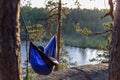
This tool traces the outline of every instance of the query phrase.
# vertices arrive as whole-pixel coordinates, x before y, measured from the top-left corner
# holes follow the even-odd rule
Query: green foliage
[[[29,25],[28,30],[30,35],[30,39],[34,40],[35,41],[42,41],[43,37],[45,36],[46,32],[42,25],[38,24],[34,24],[36,25],[30,26]]]
[[[29,67],[27,75],[28,73],[28,76],[23,78],[25,79],[23,80],[34,80],[38,77],[40,76],[34,72],[32,68]]]
[[[21,33],[22,39],[27,39],[25,38],[27,34],[28,36],[29,34],[29,38],[34,41],[42,41],[42,40],[44,37],[46,33],[46,31],[43,27],[43,25],[39,24],[34,24],[36,25],[28,26],[27,25],[28,34],[26,31],[25,27],[21,26]]]
[[[113,27],[113,22],[106,22],[108,23],[103,23],[103,25],[104,29],[109,30],[107,29],[112,29]]]
[[[91,31],[87,28],[85,27],[82,29],[80,28],[79,23],[74,26],[75,27],[75,31],[77,31],[79,33],[86,35],[86,36],[91,34],[93,32]]]
[[[75,67],[76,63],[74,62],[75,63],[71,62],[72,58],[68,55],[68,53],[65,48],[63,38],[61,41],[61,48],[60,53],[60,57],[59,64],[60,62],[59,66],[59,70],[61,70],[69,68],[69,67],[74,65]]]

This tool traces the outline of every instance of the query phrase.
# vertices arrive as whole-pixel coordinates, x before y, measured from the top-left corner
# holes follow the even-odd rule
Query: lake
[[[88,48],[84,49],[76,47],[74,47],[66,46],[65,48],[67,52],[68,50],[68,55],[73,59],[69,61],[72,62],[76,62],[77,63],[77,67],[78,66],[89,64],[95,64],[100,63],[96,61],[92,62],[89,60],[94,58],[98,55],[96,54],[101,54],[104,52],[96,49],[92,49]],[[22,41],[21,46],[21,54],[22,64],[25,62],[26,58],[26,45],[25,41]],[[29,50],[29,45],[28,47],[28,52]],[[44,44],[41,44],[42,45],[44,46]],[[36,43],[39,44],[40,45],[40,43]]]

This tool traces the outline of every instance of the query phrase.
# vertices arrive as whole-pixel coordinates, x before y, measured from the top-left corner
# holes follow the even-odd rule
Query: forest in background
[[[104,9],[98,10],[100,9],[95,8],[92,10],[86,9],[82,9],[78,8],[74,9],[64,8],[66,15],[64,16],[62,16],[62,37],[64,41],[65,44],[67,45],[79,47],[85,48],[88,47],[93,48],[97,48],[101,45],[105,46],[107,45],[106,41],[106,37],[103,35],[84,36],[84,35],[79,33],[75,31],[75,25],[80,25],[78,26],[82,29],[86,28],[90,30],[94,33],[103,32],[105,31],[105,29],[103,25],[104,23],[111,22],[110,16],[103,19],[101,19],[101,15],[102,16],[109,10]],[[26,7],[22,7],[21,10],[21,12],[25,20],[27,26],[32,26],[37,24],[42,25],[43,29],[47,30],[50,29],[51,29],[51,33],[54,34],[56,33],[56,25],[53,25],[52,30],[51,28],[47,23],[47,19],[49,15],[49,14],[46,8],[38,8]],[[21,39],[24,40],[26,34],[24,29],[24,25],[20,17],[21,34]],[[46,36],[43,37],[43,41],[45,40],[49,40],[49,36],[44,35]],[[33,27],[34,31],[36,28]],[[49,34],[48,32],[47,34]]]

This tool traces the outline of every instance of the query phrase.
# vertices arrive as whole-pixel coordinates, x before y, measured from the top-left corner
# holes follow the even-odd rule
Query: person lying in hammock
[[[56,70],[58,67],[59,62],[54,58],[52,57],[50,57],[49,53],[48,56],[55,64],[55,66],[53,70]],[[44,47],[42,46],[38,46],[39,49],[43,52],[44,52]]]

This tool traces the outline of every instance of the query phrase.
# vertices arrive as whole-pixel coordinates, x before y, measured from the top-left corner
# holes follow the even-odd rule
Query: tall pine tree
[[[23,80],[22,75],[21,61],[20,58],[20,35],[19,20],[20,4],[20,0],[0,0],[0,80]]]

